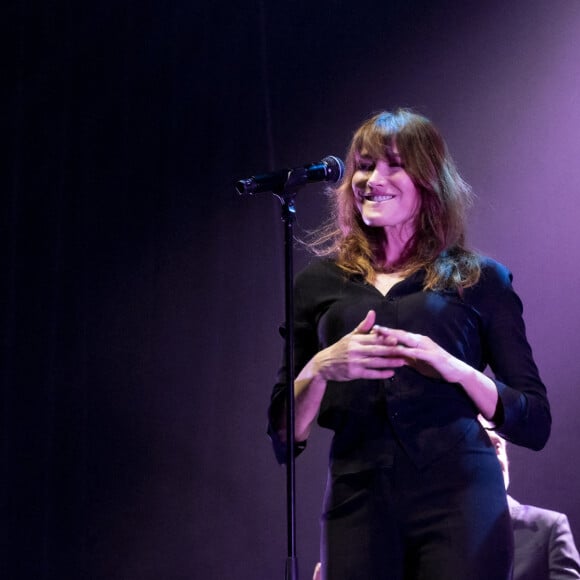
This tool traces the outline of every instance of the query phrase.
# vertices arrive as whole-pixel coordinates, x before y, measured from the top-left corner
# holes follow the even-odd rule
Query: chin
[[[392,225],[389,221],[379,217],[375,218],[369,218],[363,217],[363,220],[365,224],[369,227],[388,227]]]

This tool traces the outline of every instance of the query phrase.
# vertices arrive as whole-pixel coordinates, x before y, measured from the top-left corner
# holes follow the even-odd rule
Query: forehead
[[[382,147],[372,146],[367,146],[363,145],[354,151],[355,157],[360,158],[383,159],[398,159],[401,157],[395,142],[394,144]]]

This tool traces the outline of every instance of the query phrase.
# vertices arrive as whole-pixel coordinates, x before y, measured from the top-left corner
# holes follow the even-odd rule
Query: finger
[[[398,348],[396,344],[375,343],[369,344],[361,344],[357,350],[363,357],[377,357],[388,358],[394,356],[400,356],[400,348]]]
[[[409,348],[421,348],[421,341],[424,337],[421,335],[397,329],[394,329],[377,325],[374,325],[373,329],[377,334],[386,338],[394,338],[397,340],[397,344],[401,344]]]
[[[367,314],[361,323],[355,328],[353,332],[357,334],[366,334],[370,332],[375,324],[376,318],[376,314],[374,310],[369,310]]]
[[[396,338],[393,336],[378,333],[373,330],[372,334],[376,337],[376,338],[379,342],[379,344],[381,344],[391,346],[396,346],[398,342]]]
[[[365,369],[385,370],[399,368],[408,365],[408,358],[398,357],[387,358],[383,357],[371,358],[365,360],[363,364]]]
[[[396,329],[391,328],[379,325],[380,324],[375,324],[372,330],[377,334],[386,337],[390,336],[394,336],[398,333],[401,332]]]
[[[364,372],[364,376],[360,378],[371,379],[389,379],[395,375],[395,371],[391,369],[368,369]]]

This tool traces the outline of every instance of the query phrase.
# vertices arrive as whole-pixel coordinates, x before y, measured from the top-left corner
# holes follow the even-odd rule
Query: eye
[[[361,159],[356,162],[356,170],[366,172],[375,170],[374,169],[375,165],[374,161]]]

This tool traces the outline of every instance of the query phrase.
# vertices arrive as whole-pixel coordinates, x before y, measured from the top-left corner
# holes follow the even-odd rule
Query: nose
[[[366,184],[369,189],[374,189],[380,186],[384,185],[384,179],[382,175],[378,172],[376,167],[369,176]]]

